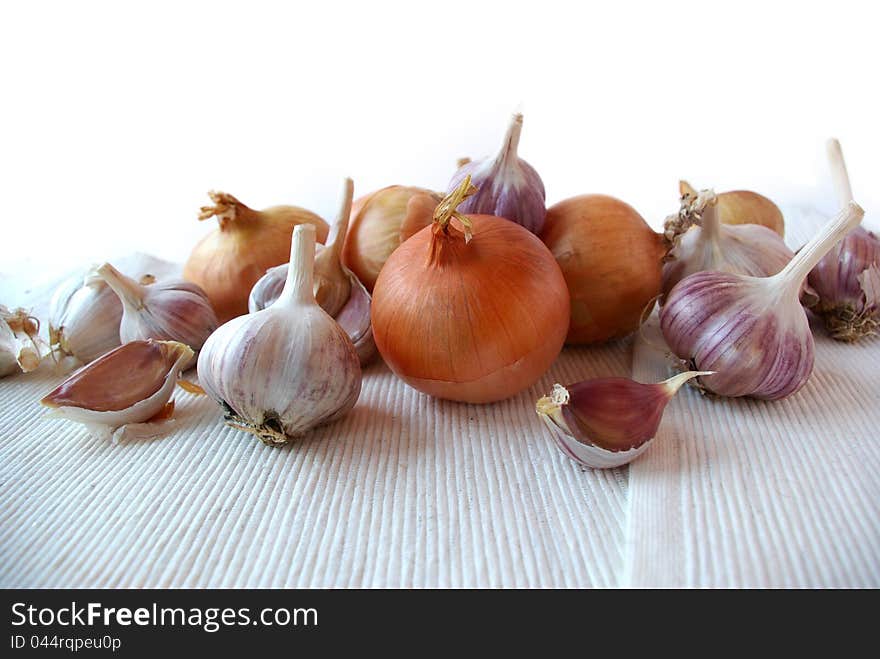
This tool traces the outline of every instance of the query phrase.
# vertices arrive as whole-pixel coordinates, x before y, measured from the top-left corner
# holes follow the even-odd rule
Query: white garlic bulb
[[[341,252],[347,234],[353,195],[353,182],[346,179],[342,207],[326,246],[319,246],[315,256],[313,289],[317,303],[339,323],[353,341],[363,367],[367,365],[378,353],[373,339],[370,315],[371,298],[369,293],[354,273],[342,263]],[[287,280],[289,264],[283,264],[269,269],[256,283],[250,293],[248,305],[251,313],[264,309],[274,303],[281,293]]]
[[[201,387],[224,408],[229,425],[251,432],[268,445],[282,445],[316,427],[341,418],[355,405],[361,389],[361,371],[355,347],[346,333],[316,302],[313,287],[313,274],[316,231],[311,225],[299,225],[294,228],[288,277],[283,292],[271,306],[255,313],[232,319],[214,332],[205,343],[198,359],[198,373]]]
[[[154,421],[167,420],[173,410],[173,403],[169,402],[180,372],[192,359],[193,351],[187,346],[176,341],[132,341],[116,348],[77,371],[41,400],[41,404],[53,409],[46,416],[72,420],[86,425],[93,434],[104,437],[112,435],[117,429]]]
[[[93,268],[85,276],[76,275],[63,282],[55,292],[50,302],[49,317],[49,341],[54,350],[62,356],[69,355],[86,364],[120,345],[119,326],[122,315],[122,305],[118,298],[102,279],[96,277]]]
[[[123,311],[119,326],[119,338],[124,343],[131,341],[148,339],[178,341],[187,345],[197,352],[219,323],[205,292],[197,285],[181,280],[158,282],[145,286],[121,273],[109,263],[105,263],[95,271],[115,293],[121,299]]]

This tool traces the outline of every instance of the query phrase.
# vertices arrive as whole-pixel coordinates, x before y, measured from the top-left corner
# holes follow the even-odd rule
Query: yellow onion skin
[[[206,293],[221,323],[248,313],[248,297],[253,286],[268,269],[286,262],[289,258],[293,228],[298,224],[309,223],[316,227],[318,243],[326,240],[329,228],[326,222],[314,213],[294,206],[276,206],[260,211],[254,211],[227,194],[236,211],[233,215],[220,217],[218,227],[206,236],[194,247],[183,271],[184,278],[200,286]]]
[[[764,226],[776,232],[779,236],[784,237],[785,233],[784,217],[781,211],[775,203],[767,197],[755,192],[746,190],[734,190],[718,194],[718,215],[721,223],[730,225],[753,224]],[[680,181],[679,190],[682,195],[687,194],[697,195],[697,191],[685,181]]]
[[[538,238],[519,225],[495,216],[469,215],[473,225],[473,238],[468,244],[457,230],[446,232],[435,225],[423,229],[402,244],[387,261],[374,287],[371,318],[377,348],[390,369],[409,385],[431,396],[469,403],[486,403],[506,399],[529,387],[543,375],[562,349],[569,321],[568,291],[557,263]]]
[[[575,197],[557,203],[548,210],[541,237],[560,266],[570,294],[571,318],[566,340],[570,344],[590,344],[626,336],[638,328],[642,318],[661,291],[662,264],[667,248],[662,235],[653,231],[637,211],[623,201],[607,195],[589,194]]]
[[[342,255],[343,264],[353,272],[369,291],[373,290],[380,270],[391,254],[404,240],[431,221],[430,214],[411,212],[409,204],[414,195],[426,195],[431,198],[432,208],[440,201],[441,195],[419,187],[392,185],[355,200],[352,206],[351,217]],[[416,226],[412,226],[412,217],[425,218]]]

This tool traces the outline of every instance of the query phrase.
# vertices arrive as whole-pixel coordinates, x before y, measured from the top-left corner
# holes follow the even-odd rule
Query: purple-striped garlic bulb
[[[684,372],[657,384],[644,384],[625,378],[595,378],[567,386],[555,384],[550,395],[540,398],[536,404],[536,411],[550,430],[557,445],[564,454],[581,464],[594,468],[610,468],[629,463],[644,452],[655,437],[666,406],[682,385],[690,379],[712,372]]]
[[[822,318],[827,329],[833,338],[843,341],[854,341],[860,338],[877,334],[880,329],[880,237],[858,225],[847,236],[822,258],[809,274],[808,282],[818,299],[810,309]],[[839,200],[844,204],[852,199],[852,192],[840,144],[836,139],[831,139],[827,146],[832,173]]]
[[[686,192],[682,197],[680,212],[667,219],[667,234],[686,230],[675,241],[663,269],[663,294],[667,295],[680,280],[691,274],[705,270],[712,270],[761,277],[773,275],[781,271],[794,255],[777,232],[758,224],[722,224],[719,211],[719,197],[711,190],[703,190],[695,195]]]
[[[700,382],[709,391],[727,397],[748,396],[772,400],[781,399],[796,392],[806,383],[813,369],[814,345],[808,319],[799,299],[802,284],[810,271],[863,217],[864,211],[852,200],[808,243],[794,257],[782,271],[775,275],[763,278],[713,271],[698,272],[685,278],[672,289],[660,313],[661,328],[667,343],[673,352],[693,369],[715,371],[713,375],[700,377]]]
[[[294,228],[291,249],[290,266],[282,293],[272,305],[262,310],[232,319],[217,329],[206,341],[198,358],[199,381],[205,392],[223,407],[227,424],[254,434],[267,445],[283,445],[316,427],[340,419],[355,405],[361,389],[361,370],[356,349],[348,335],[316,302],[313,284],[316,233],[313,225],[301,224]]]
[[[519,157],[517,153],[523,118],[521,114],[514,114],[500,153],[494,158],[488,158],[463,163],[453,176],[448,187],[449,194],[459,187],[466,176],[470,175],[477,192],[463,201],[457,209],[464,214],[484,214],[505,218],[521,225],[535,234],[540,234],[546,214],[545,190],[542,180],[534,168]]]

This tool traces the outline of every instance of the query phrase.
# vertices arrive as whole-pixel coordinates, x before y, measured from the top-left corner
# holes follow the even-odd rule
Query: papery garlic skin
[[[566,386],[555,384],[551,394],[536,401],[536,411],[551,431],[555,442],[565,454],[580,463],[593,468],[610,468],[629,463],[644,452],[655,437],[667,404],[683,384],[691,379],[712,372],[685,372],[657,384],[642,384],[626,378],[597,378]]]
[[[23,309],[12,311],[0,304],[0,378],[19,372],[26,373],[35,370],[40,364],[44,356],[49,352],[48,348],[39,336],[39,323]]]
[[[181,280],[159,282],[144,286],[122,274],[109,263],[105,263],[95,271],[119,297],[124,308],[119,327],[119,337],[122,342],[150,339],[176,341],[186,344],[197,352],[211,333],[218,327],[219,323],[206,294],[198,285]]]
[[[850,229],[857,225],[864,213],[856,203],[850,201],[789,263],[781,272],[771,277],[758,278],[712,271],[699,272],[685,278],[673,288],[660,312],[661,330],[671,350],[695,369],[717,371],[714,375],[701,378],[701,384],[707,389],[724,397],[748,396],[771,400],[781,399],[798,391],[808,380],[814,365],[814,344],[808,320],[799,300],[802,284],[810,270]]]
[[[679,237],[670,251],[663,269],[663,294],[667,295],[678,282],[691,274],[705,270],[712,270],[761,277],[773,275],[781,271],[794,255],[779,235],[765,226],[754,224],[723,224],[719,216],[718,197],[710,190],[704,190],[695,197],[685,196],[680,214],[695,216],[696,224]]]
[[[39,402],[52,409],[46,416],[53,418],[62,418],[86,424],[95,434],[106,435],[124,426],[146,422],[162,413],[171,398],[180,372],[193,358],[193,351],[187,346],[178,342],[149,340],[130,342],[116,348],[77,371]]]
[[[93,269],[83,275],[76,275],[63,282],[55,292],[50,302],[49,319],[49,341],[53,349],[64,355],[71,355],[85,365],[120,345],[119,328],[123,310],[121,301],[102,279],[96,277]]]
[[[198,359],[199,380],[206,393],[223,406],[228,424],[255,434],[267,445],[283,445],[317,427],[341,418],[354,406],[360,393],[361,373],[357,352],[349,337],[336,322],[318,306],[314,298],[312,273],[315,249],[315,229],[307,225],[299,225],[294,229],[291,252],[291,264],[284,292],[272,306],[252,314],[233,319],[216,330],[205,343]]]
[[[513,118],[500,153],[495,157],[464,163],[453,176],[448,186],[449,194],[457,189],[468,175],[478,191],[462,202],[457,209],[464,214],[483,214],[506,218],[519,224],[535,234],[539,234],[543,228],[546,211],[546,197],[544,185],[536,170],[516,154],[521,133],[523,117],[517,113]]]

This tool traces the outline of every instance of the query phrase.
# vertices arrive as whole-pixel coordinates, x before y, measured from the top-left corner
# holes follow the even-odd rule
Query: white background
[[[138,249],[179,261],[214,224],[195,221],[209,189],[227,190],[254,207],[293,202],[331,218],[343,176],[353,176],[357,195],[394,182],[444,189],[458,157],[487,155],[497,149],[512,110],[526,114],[520,153],[544,176],[549,203],[583,192],[608,192],[633,204],[655,226],[676,207],[678,177],[689,177],[697,187],[757,189],[784,203],[817,204],[833,211],[823,144],[833,134],[843,142],[857,199],[877,217],[879,156],[876,24],[865,3],[764,2],[709,4],[704,2],[614,3],[525,2],[361,3],[79,2],[3,3],[0,14],[0,182],[4,242],[0,273],[47,272]]]

